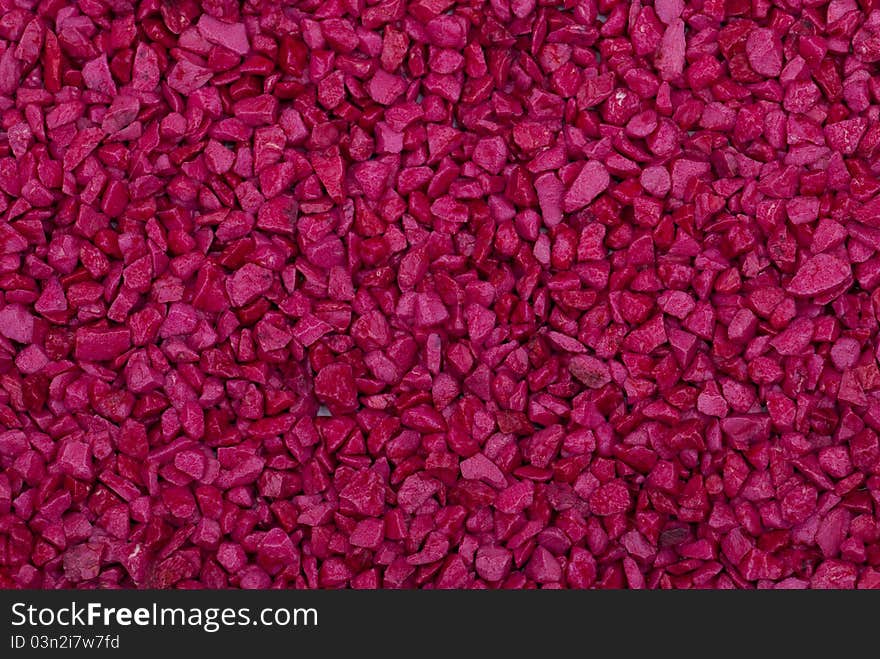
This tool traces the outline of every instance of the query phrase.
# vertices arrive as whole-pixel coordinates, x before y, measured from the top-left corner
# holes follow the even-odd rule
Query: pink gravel
[[[0,588],[67,588],[872,588],[880,586],[880,178],[880,9],[850,0],[810,2],[547,0],[318,2],[0,0]]]

